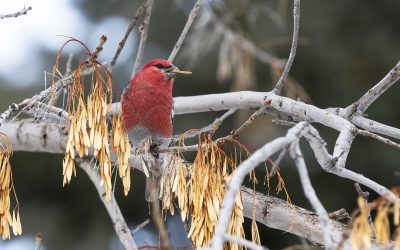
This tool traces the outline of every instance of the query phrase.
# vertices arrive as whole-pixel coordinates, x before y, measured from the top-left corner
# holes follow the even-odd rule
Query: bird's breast
[[[135,85],[133,86],[129,86],[124,92],[122,100],[122,109],[125,126],[128,131],[138,130],[136,133],[138,138],[143,137],[142,139],[150,135],[165,137],[171,137],[173,132],[171,114],[173,106],[172,101],[172,86],[147,86]],[[140,133],[143,129],[140,130],[134,128],[139,128],[139,126],[147,131],[146,133]]]

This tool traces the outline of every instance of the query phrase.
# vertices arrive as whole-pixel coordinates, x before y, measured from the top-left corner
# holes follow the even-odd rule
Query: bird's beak
[[[175,66],[171,66],[173,67],[167,69],[166,72],[166,73],[181,74],[192,74],[192,72],[190,71],[185,71],[181,70]]]

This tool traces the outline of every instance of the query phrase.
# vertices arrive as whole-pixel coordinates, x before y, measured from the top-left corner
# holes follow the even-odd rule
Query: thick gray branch
[[[285,137],[278,138],[266,144],[251,155],[251,156],[238,166],[230,181],[221,206],[219,221],[216,226],[214,235],[212,242],[213,249],[222,250],[224,243],[224,234],[226,233],[236,196],[237,196],[241,185],[245,177],[256,167],[277,152],[299,138],[304,132],[306,126],[307,128],[307,123],[303,122],[290,129]]]
[[[283,200],[273,197],[264,195],[257,192],[254,194],[252,189],[242,187],[241,191],[245,217],[251,218],[252,214],[253,204],[255,207],[255,216],[257,221],[267,226],[268,227],[288,232],[307,239],[314,243],[320,244],[324,244],[323,239],[324,240],[321,222],[317,214],[316,213],[291,204]],[[338,241],[342,238],[342,234],[346,228],[346,225],[337,221],[329,219],[328,222],[328,227],[332,238]],[[254,197],[255,194],[255,203],[254,202]]]

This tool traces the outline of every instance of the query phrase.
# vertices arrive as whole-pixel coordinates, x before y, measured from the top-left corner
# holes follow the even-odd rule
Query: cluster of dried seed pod
[[[189,205],[189,210],[191,221],[191,227],[188,234],[194,244],[198,247],[206,245],[211,239],[214,233],[215,227],[218,221],[221,206],[224,194],[232,172],[236,167],[237,161],[226,155],[219,145],[213,142],[210,138],[206,138],[204,142],[200,143],[196,158],[193,164],[190,168],[190,176],[188,184],[190,190],[188,199]],[[236,237],[243,238],[244,234],[243,226],[244,216],[241,196],[239,194],[236,198],[230,222],[228,228],[228,233]],[[227,249],[243,249],[239,245],[231,243],[227,243]]]
[[[130,151],[131,147],[130,146],[128,135],[125,130],[123,124],[123,116],[121,115],[119,116],[114,116],[112,122],[111,144],[111,148],[118,156],[118,168],[119,176],[122,181],[124,189],[124,194],[127,195],[130,189],[131,184],[130,171],[131,170],[129,162],[130,155]]]
[[[63,185],[70,182],[73,174],[76,175],[75,165],[74,161],[76,153],[81,157],[89,155],[91,149],[98,161],[101,177],[101,184],[105,190],[105,197],[108,202],[111,198],[112,184],[111,178],[112,170],[109,139],[111,139],[111,147],[118,154],[119,174],[123,182],[125,196],[130,188],[130,169],[129,165],[130,147],[128,137],[122,125],[122,118],[119,116],[113,118],[111,138],[108,131],[107,114],[110,110],[112,102],[112,94],[113,80],[110,73],[102,64],[97,61],[97,57],[107,39],[104,35],[100,40],[100,44],[92,54],[84,44],[71,37],[62,47],[59,52],[53,69],[53,73],[58,71],[59,62],[63,48],[70,42],[77,42],[82,45],[90,56],[86,61],[80,62],[73,74],[71,83],[68,87],[68,102],[67,104],[69,133],[67,142],[66,151],[63,163]],[[90,77],[90,83],[86,84],[84,73],[90,67],[92,67],[92,73]],[[52,82],[52,90],[50,100],[50,104],[54,94],[54,76]],[[88,93],[85,92],[85,85],[90,85]]]
[[[4,134],[0,133],[0,234],[3,240],[10,238],[10,228],[11,226],[14,235],[22,235],[22,229],[18,207],[18,202],[11,217],[10,208],[10,194],[13,188],[11,168],[10,161],[9,161],[12,154],[12,147],[7,138]]]
[[[88,61],[83,64],[80,64],[74,74],[72,82],[69,88],[68,104],[67,108],[68,112],[69,132],[63,166],[63,185],[70,182],[72,174],[76,175],[75,163],[74,162],[75,154],[78,153],[79,157],[87,156],[92,147],[94,155],[97,158],[101,175],[101,184],[105,187],[106,200],[111,200],[111,195],[112,185],[111,178],[112,168],[110,156],[109,134],[106,116],[111,107],[112,99],[112,81],[111,77],[107,71],[105,71],[106,79],[104,79],[101,73],[101,67],[93,62],[94,71],[91,76],[90,91],[85,99],[85,78],[81,74],[82,70],[86,69]]]
[[[182,161],[180,161],[179,166],[177,170],[177,174],[175,176],[173,185],[172,190],[173,192],[176,196],[178,200],[178,206],[181,212],[181,217],[182,221],[186,221],[188,218],[188,201],[187,188],[186,173],[184,165]]]
[[[373,239],[375,239],[376,243],[380,244],[384,246],[390,244],[392,235],[394,236],[396,247],[393,249],[400,249],[400,199],[390,203],[384,196],[377,199],[377,200],[367,204],[366,200],[359,196],[357,200],[359,210],[358,213],[350,223],[352,229],[350,236],[352,248],[358,250],[371,248]],[[369,219],[371,211],[376,209],[376,214],[372,224]],[[391,235],[391,223],[390,216],[393,217],[392,225],[396,227],[395,233]]]

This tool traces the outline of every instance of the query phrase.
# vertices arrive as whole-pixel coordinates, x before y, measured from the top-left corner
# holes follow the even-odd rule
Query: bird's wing
[[[174,107],[173,105],[170,113],[171,122],[173,125],[174,117]]]

